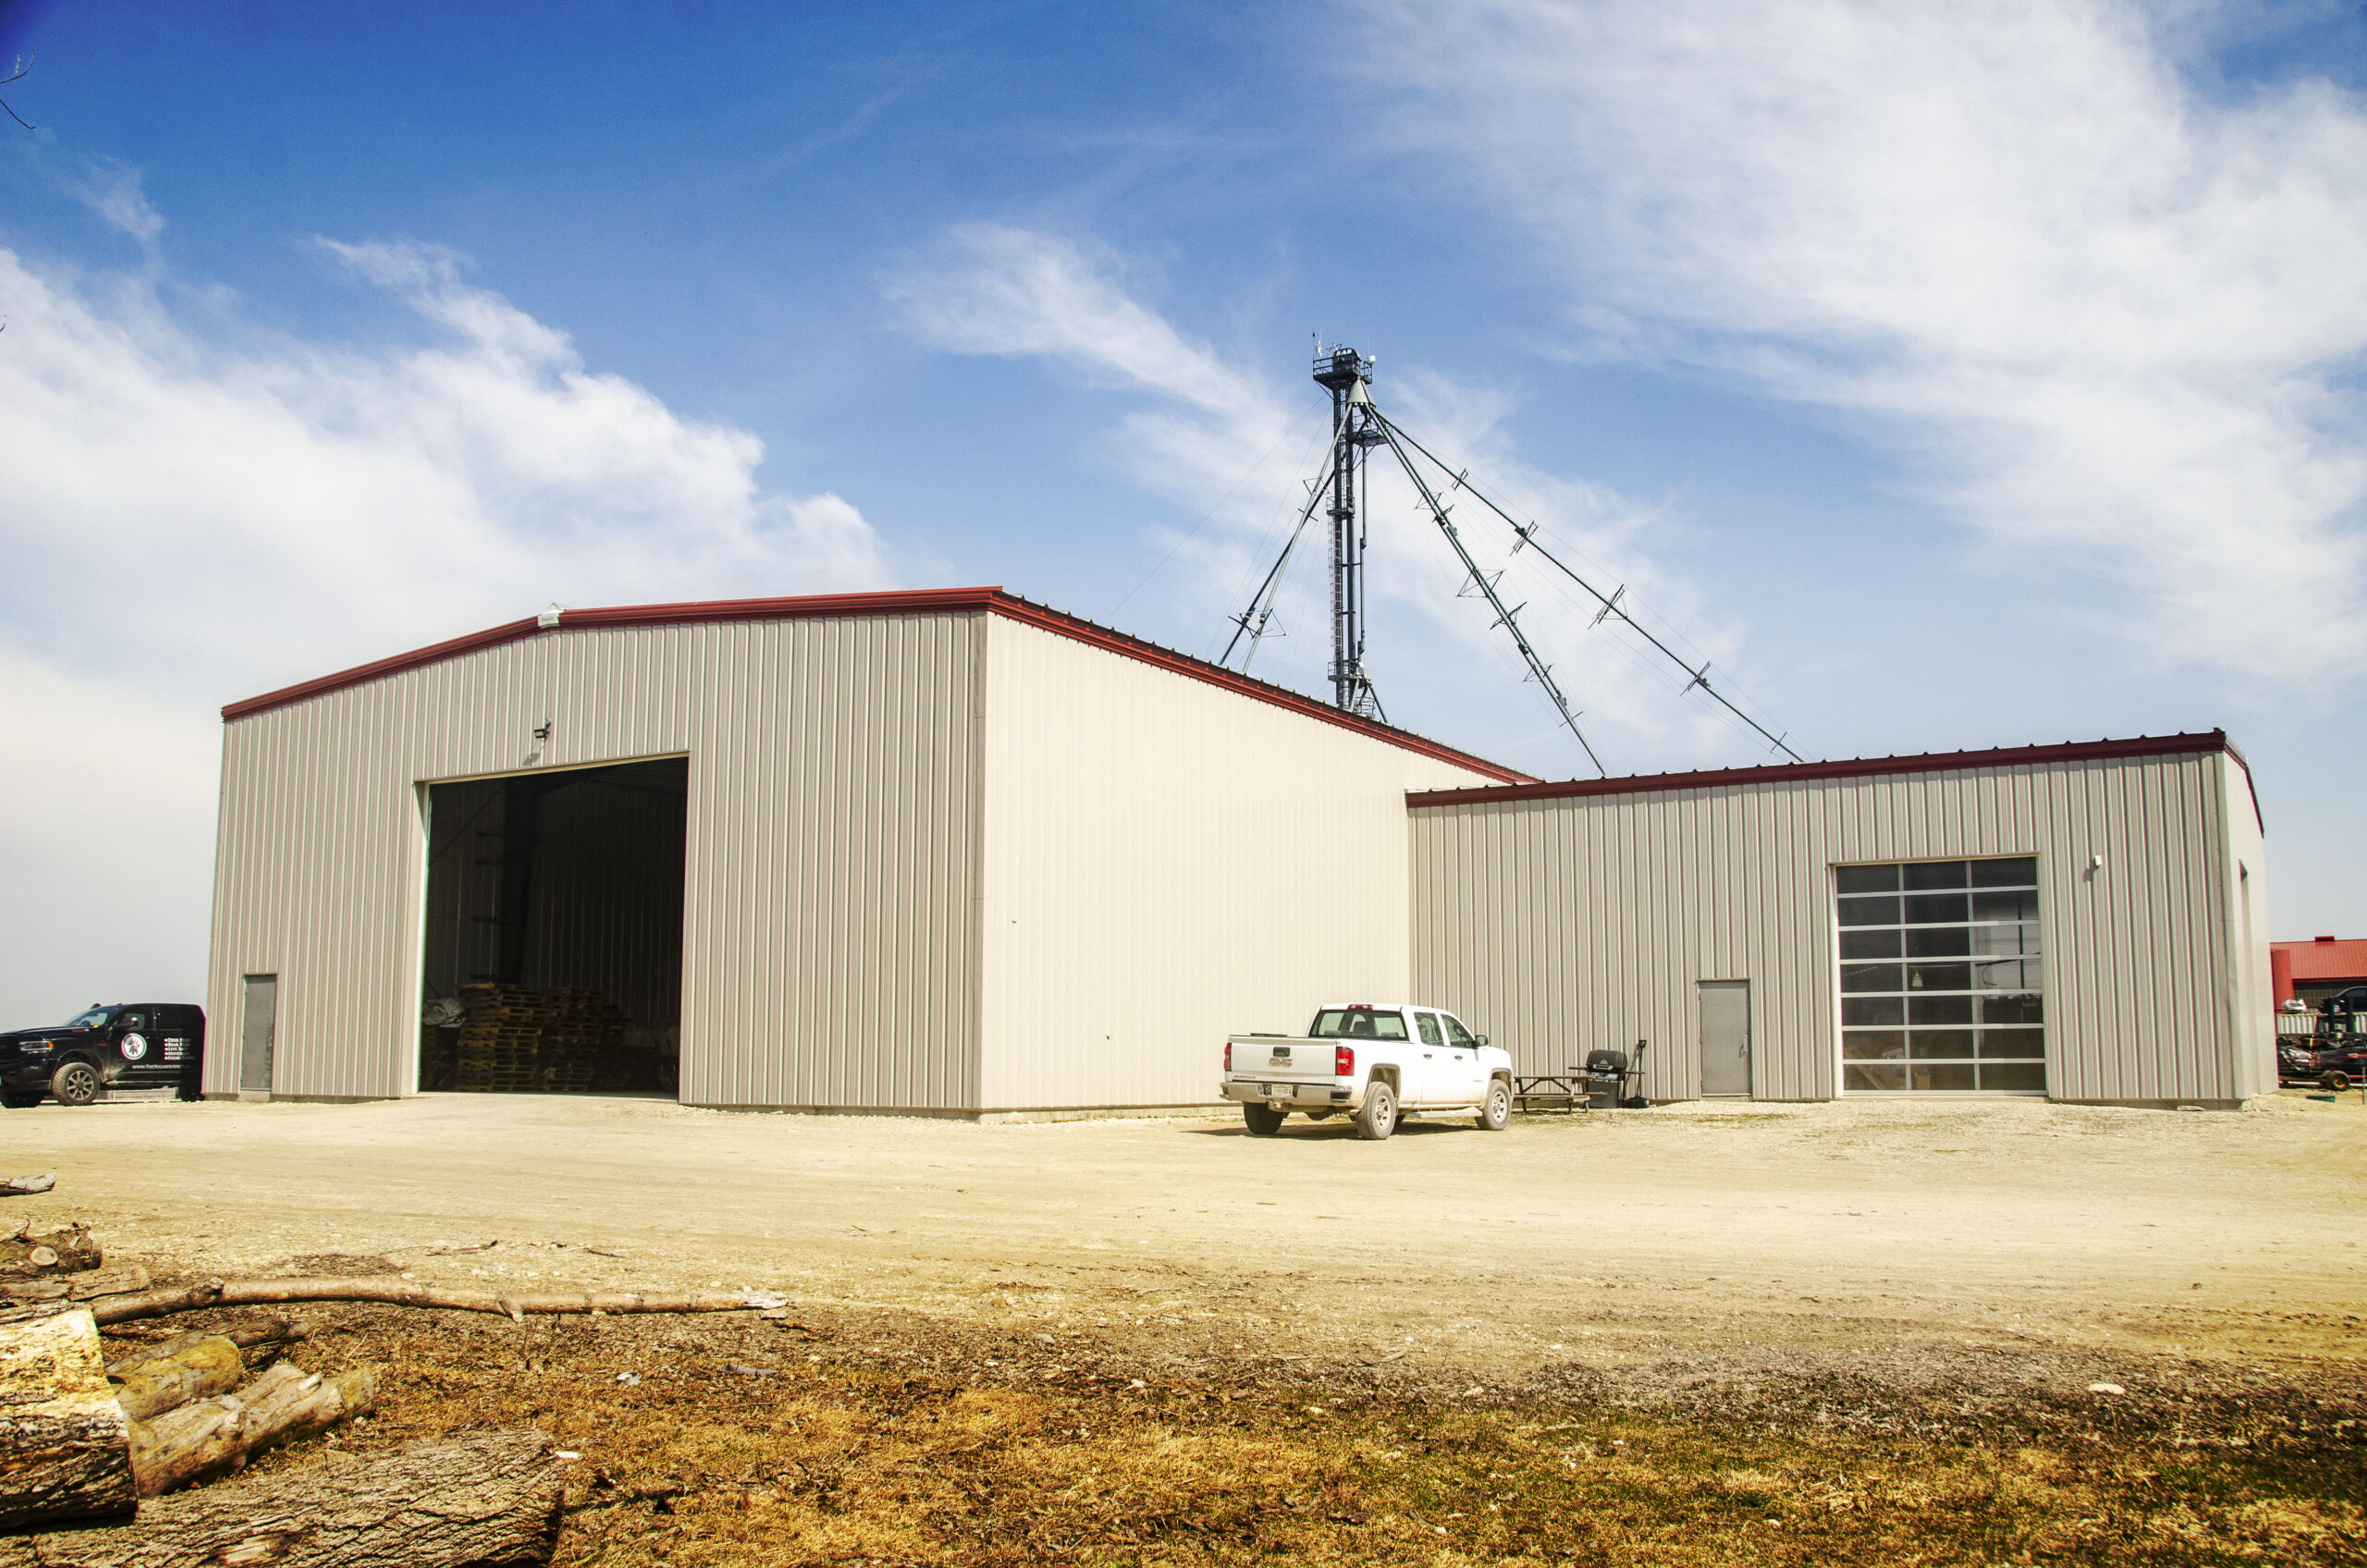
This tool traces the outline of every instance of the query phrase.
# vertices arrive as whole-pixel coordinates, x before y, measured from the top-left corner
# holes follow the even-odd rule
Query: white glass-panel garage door
[[[1852,1093],[2044,1093],[2045,1083],[2039,910],[2034,857],[1837,866],[1835,879],[1844,1090]]]

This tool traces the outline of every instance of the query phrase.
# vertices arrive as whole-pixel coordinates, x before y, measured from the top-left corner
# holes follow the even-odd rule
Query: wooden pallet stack
[[[603,1060],[621,1037],[626,1017],[598,990],[537,988],[489,982],[460,988],[468,1018],[459,1033],[456,1089],[496,1092],[583,1092],[595,1088]]]

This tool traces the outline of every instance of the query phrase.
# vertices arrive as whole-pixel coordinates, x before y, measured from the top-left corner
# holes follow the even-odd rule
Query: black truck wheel
[[[68,1060],[56,1070],[51,1080],[50,1094],[63,1105],[78,1107],[91,1105],[100,1096],[104,1084],[98,1070],[86,1060]]]
[[[1386,1081],[1376,1079],[1367,1084],[1364,1102],[1355,1114],[1354,1123],[1357,1137],[1367,1140],[1386,1139],[1394,1132],[1398,1117],[1398,1106],[1394,1091]]]
[[[1245,1102],[1243,1106],[1244,1118],[1249,1131],[1253,1135],[1270,1136],[1280,1133],[1288,1112],[1261,1103]]]
[[[2351,1080],[2345,1072],[2330,1070],[2323,1073],[2318,1081],[2324,1090],[2338,1094],[2346,1091],[2351,1086]]]
[[[7,1091],[0,1094],[0,1105],[11,1109],[27,1109],[37,1106],[45,1096],[43,1090],[28,1090]]]

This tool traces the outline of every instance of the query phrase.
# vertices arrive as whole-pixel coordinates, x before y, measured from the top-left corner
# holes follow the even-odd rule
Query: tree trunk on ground
[[[83,1301],[108,1295],[145,1292],[153,1283],[147,1269],[138,1265],[126,1265],[60,1274],[42,1274],[26,1277],[0,1277],[0,1295],[15,1301],[58,1300]]]
[[[145,1357],[117,1371],[110,1367],[108,1376],[118,1383],[117,1397],[130,1420],[151,1421],[166,1412],[197,1400],[230,1391],[243,1380],[247,1369],[241,1349],[227,1336],[211,1335],[179,1346],[166,1355]]]
[[[368,1408],[375,1395],[375,1374],[369,1368],[354,1368],[330,1380],[284,1363],[276,1364],[245,1390],[168,1410],[153,1422],[135,1423],[131,1434],[131,1461],[140,1496],[147,1498],[240,1465],[265,1449],[305,1437]]]
[[[239,1328],[217,1331],[201,1330],[181,1333],[158,1341],[133,1346],[106,1364],[106,1376],[119,1383],[142,1362],[173,1356],[187,1347],[215,1337],[227,1339],[243,1352],[262,1348],[266,1352],[265,1362],[288,1341],[308,1339],[309,1331],[301,1322],[275,1316]]]
[[[129,1513],[137,1497],[130,1461],[128,1421],[104,1374],[96,1326],[89,1309],[59,1303],[0,1309],[0,1530],[45,1522]]]
[[[0,1240],[0,1275],[29,1276],[72,1272],[98,1268],[104,1261],[103,1251],[84,1226],[71,1225],[43,1233],[23,1233]]]
[[[513,1295],[446,1289],[376,1277],[247,1280],[164,1289],[104,1300],[96,1306],[100,1322],[110,1324],[177,1312],[223,1306],[321,1301],[371,1303],[505,1314],[516,1319],[527,1314],[689,1314],[778,1307],[788,1299],[771,1292],[751,1292],[657,1296],[623,1292]]]
[[[557,1538],[563,1469],[541,1431],[519,1429],[488,1433],[467,1440],[416,1443],[392,1452],[335,1455],[266,1477],[249,1477],[143,1504],[136,1524],[0,1540],[0,1568],[176,1568],[193,1563],[271,1564],[278,1568],[458,1568],[464,1563],[546,1563]]]

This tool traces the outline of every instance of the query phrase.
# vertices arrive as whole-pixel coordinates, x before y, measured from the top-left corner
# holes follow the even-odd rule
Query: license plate
[[[1292,1097],[1293,1090],[1290,1085],[1266,1084],[1263,1089],[1267,1097],[1286,1099]]]

